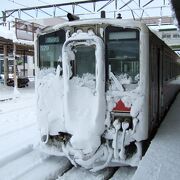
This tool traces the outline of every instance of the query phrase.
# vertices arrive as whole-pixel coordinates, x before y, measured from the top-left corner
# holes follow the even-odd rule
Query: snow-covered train
[[[126,165],[137,166],[138,163],[142,156],[142,143],[149,138],[155,128],[161,121],[167,109],[180,88],[177,82],[177,78],[180,73],[180,66],[177,62],[178,57],[168,46],[148,29],[142,22],[118,19],[96,19],[94,20],[81,20],[69,22],[46,28],[37,35],[36,46],[36,63],[37,67],[36,71],[37,117],[41,135],[42,149],[48,153],[59,156],[66,156],[75,166],[79,165],[91,170],[96,171],[108,166],[122,166]]]

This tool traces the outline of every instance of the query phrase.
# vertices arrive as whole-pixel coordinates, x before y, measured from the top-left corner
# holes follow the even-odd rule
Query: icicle
[[[132,133],[133,135],[136,131],[136,127],[139,120],[137,118],[133,118],[133,129]]]
[[[111,123],[110,116],[110,112],[108,110],[107,115],[105,121],[105,125],[108,127],[110,127]]]
[[[66,33],[66,38],[67,40],[70,36],[70,30],[67,30]]]
[[[104,154],[104,149],[107,148],[103,145],[101,145],[97,151],[92,157],[87,160],[80,159],[76,159],[76,162],[82,166],[88,169],[92,167],[92,163],[93,164],[98,160],[96,159],[100,159]]]
[[[76,168],[77,166],[77,164],[75,162],[70,156],[67,150],[66,151],[66,147],[63,143],[62,146],[62,150],[66,157],[68,158],[72,165],[73,164]]]
[[[100,35],[103,39],[104,35],[104,29],[102,28],[100,28]]]
[[[48,127],[48,123],[47,121],[46,126],[47,126],[45,131],[41,134],[43,134],[41,137],[41,143],[42,141],[45,145],[48,141],[49,139],[49,132]]]
[[[113,80],[114,81],[116,86],[118,89],[119,90],[122,92],[124,92],[124,89],[121,83],[120,83],[112,72],[110,72],[110,76]]]
[[[119,155],[121,159],[125,160],[126,156],[125,158],[125,150],[124,143],[126,130],[128,129],[129,125],[130,124],[126,122],[122,122],[122,130],[123,128],[122,138],[121,149]]]
[[[138,160],[140,160],[142,156],[142,143],[140,142],[135,142],[135,144],[137,148],[137,154]]]
[[[117,144],[117,140],[118,132],[121,127],[121,123],[117,120],[115,120],[113,124],[113,125],[115,128],[116,132],[113,139],[114,149],[114,158],[117,159],[118,159],[118,153]]]
[[[108,166],[108,165],[112,158],[113,154],[113,151],[108,145],[106,149],[108,155],[107,160],[103,165],[99,166],[97,166],[93,168],[89,171],[94,172],[95,172],[103,169]],[[106,154],[105,152],[104,154]]]
[[[94,31],[91,29],[89,29],[88,32],[89,35],[94,35]]]
[[[58,65],[56,71],[56,77],[58,78],[62,69],[60,66],[61,65]]]

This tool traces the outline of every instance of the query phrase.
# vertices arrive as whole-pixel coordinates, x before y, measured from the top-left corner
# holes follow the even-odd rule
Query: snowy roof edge
[[[102,24],[106,23],[106,24],[119,26],[124,27],[138,27],[145,30],[145,32],[148,28],[146,24],[142,22],[133,20],[121,19],[111,19],[107,18],[103,19],[101,18],[97,18],[99,19],[91,19],[72,21],[65,22],[61,24],[58,24],[54,26],[49,26],[45,28],[40,32],[38,34],[40,35],[45,33],[52,32],[56,31],[66,26],[73,26],[77,25],[94,24]]]

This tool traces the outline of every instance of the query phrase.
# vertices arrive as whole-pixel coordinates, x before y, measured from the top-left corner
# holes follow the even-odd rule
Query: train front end
[[[76,166],[80,165],[95,172],[108,166],[121,166],[126,165],[137,166],[138,163],[142,156],[142,149],[141,144],[148,136],[148,112],[147,108],[148,102],[148,85],[147,81],[148,77],[148,43],[148,32],[144,26],[138,25],[134,22],[130,26],[126,21],[114,20],[102,20],[102,24],[97,21],[72,22],[68,24],[60,26],[54,30],[39,35],[37,41],[37,78],[36,83],[37,105],[37,115],[41,136],[41,146],[43,150],[50,154],[61,156],[65,156]]]

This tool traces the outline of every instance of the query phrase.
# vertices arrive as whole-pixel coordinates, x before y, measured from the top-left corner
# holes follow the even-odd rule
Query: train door
[[[71,139],[71,143],[74,148],[79,148],[77,144],[81,144],[81,149],[86,149],[85,145],[89,138],[89,134],[93,134],[95,138],[92,139],[91,143],[89,143],[89,150],[95,151],[100,144],[100,136],[103,132],[106,109],[105,92],[105,78],[104,47],[104,43],[101,38],[95,35],[90,35],[87,33],[81,33],[69,38],[65,42],[63,46],[62,53],[63,74],[64,86],[64,111],[65,125],[67,132],[73,135]],[[83,138],[78,136],[79,134],[83,135]]]

